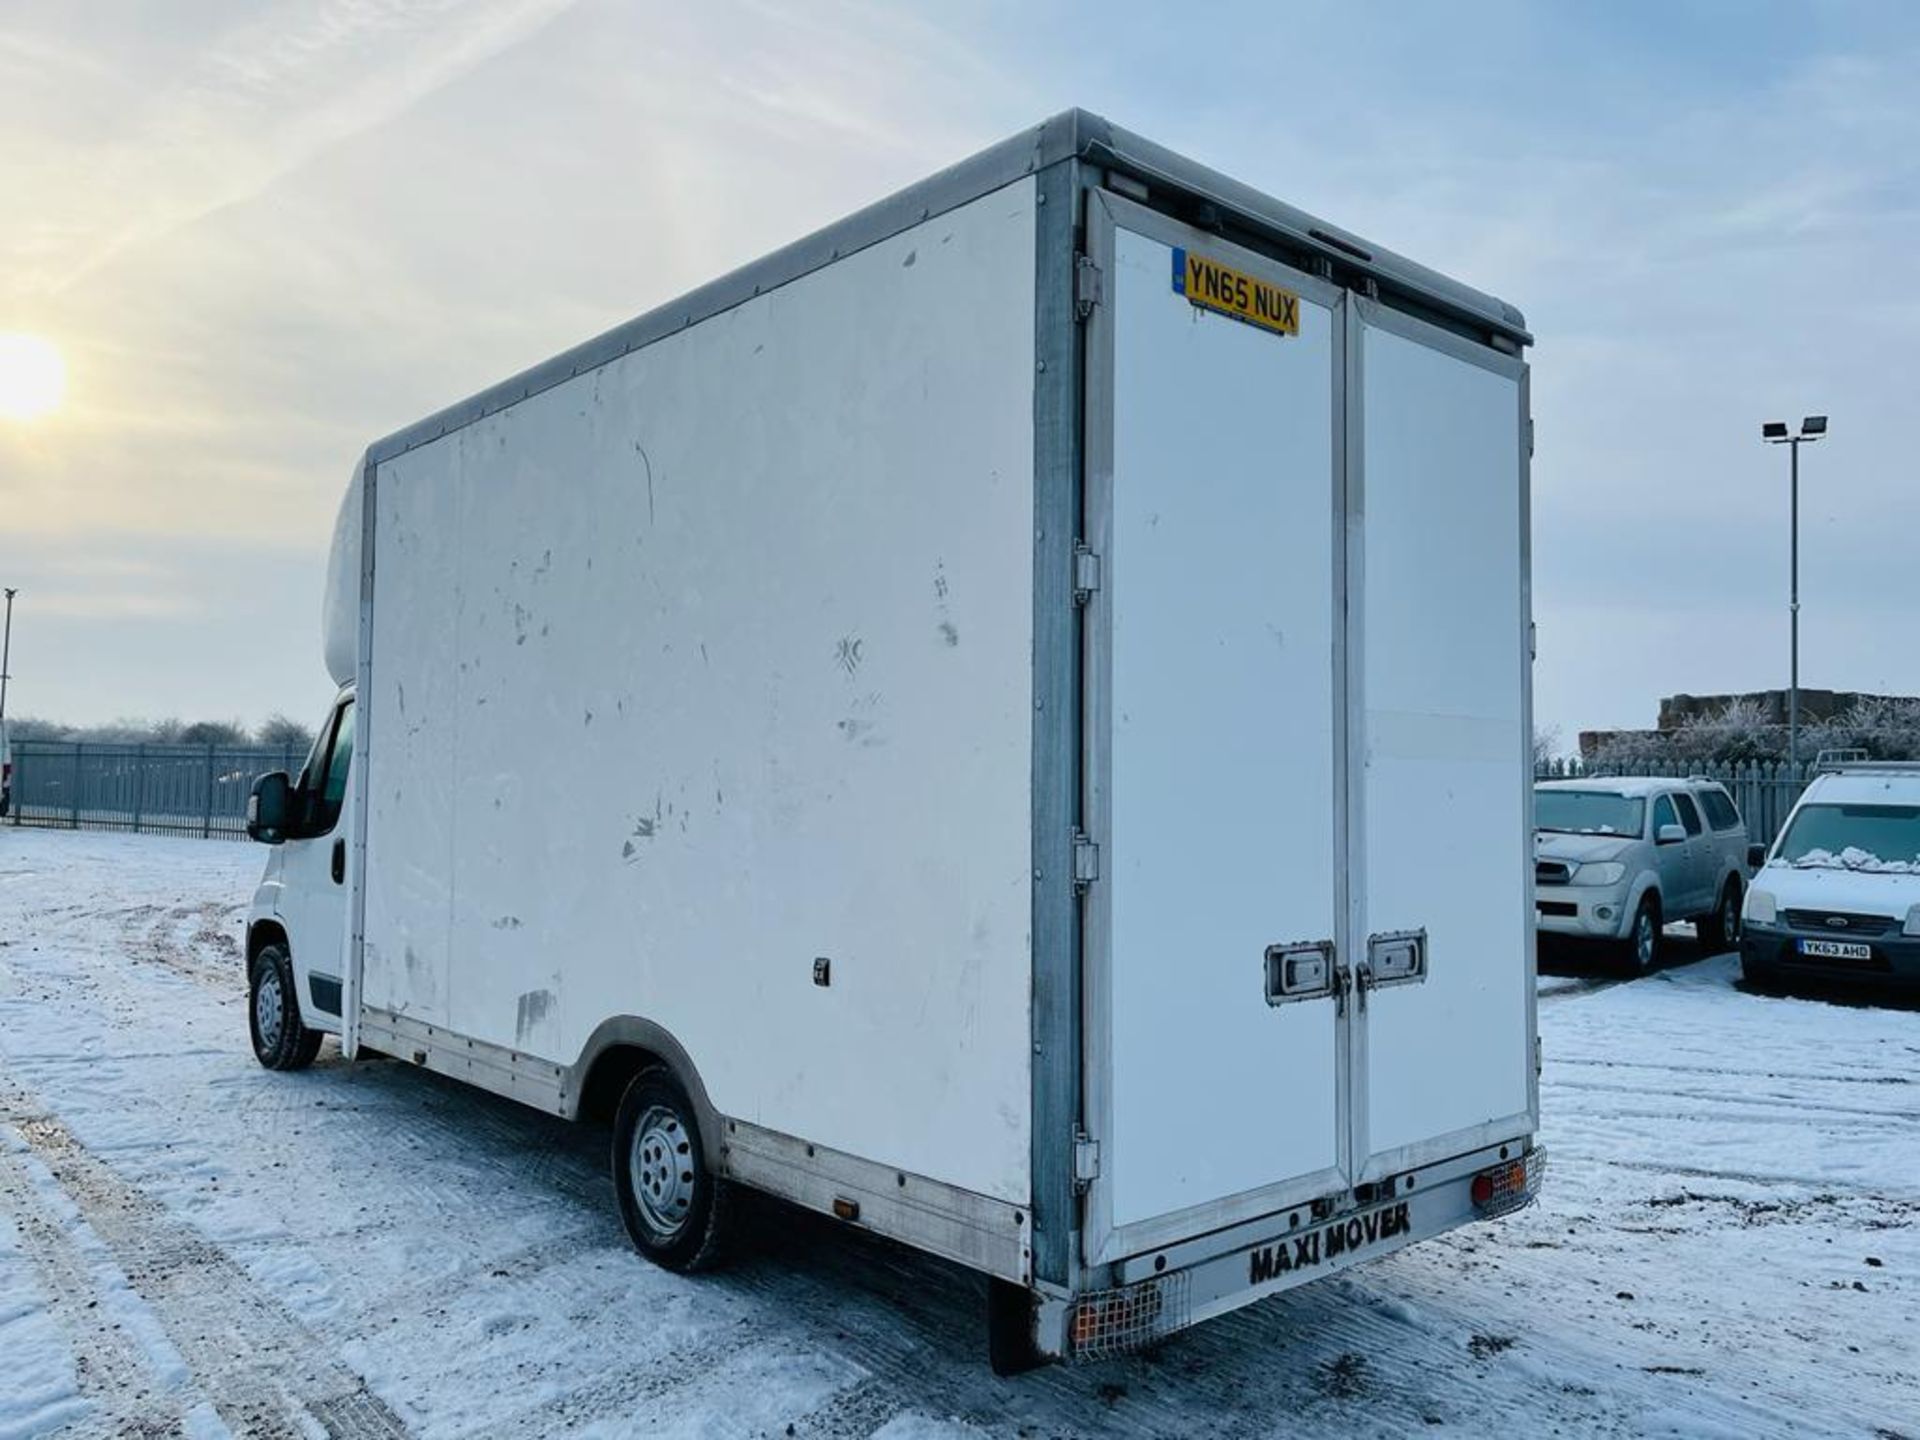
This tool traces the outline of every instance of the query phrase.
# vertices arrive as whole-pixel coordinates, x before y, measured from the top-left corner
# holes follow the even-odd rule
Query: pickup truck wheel
[[[250,969],[249,1021],[253,1050],[259,1062],[268,1069],[282,1071],[299,1070],[311,1065],[320,1047],[323,1033],[305,1026],[301,1018],[290,958],[285,945],[267,944],[255,956]]]
[[[1713,914],[1699,923],[1699,937],[1703,947],[1711,954],[1723,954],[1738,947],[1742,893],[1739,881],[1730,877],[1725,883]]]
[[[690,1272],[710,1267],[719,1259],[727,1204],[726,1186],[707,1168],[694,1107],[667,1067],[655,1065],[641,1070],[631,1081],[617,1109],[612,1148],[612,1168],[623,1224],[636,1247],[651,1261],[675,1272]]]
[[[1661,935],[1661,918],[1659,900],[1651,893],[1643,897],[1637,910],[1626,940],[1624,959],[1631,973],[1641,975],[1651,972],[1658,960]]]

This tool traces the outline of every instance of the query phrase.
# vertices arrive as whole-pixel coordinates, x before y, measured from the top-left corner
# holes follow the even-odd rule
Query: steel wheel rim
[[[1653,959],[1654,947],[1654,929],[1651,914],[1642,909],[1637,919],[1635,932],[1636,954],[1641,969],[1650,968]]]
[[[255,1021],[262,1043],[270,1047],[277,1043],[284,1015],[284,1006],[277,972],[270,967],[264,969],[257,987],[254,1002]]]
[[[636,1126],[629,1154],[629,1178],[636,1203],[649,1227],[664,1237],[671,1237],[684,1226],[694,1200],[694,1169],[691,1135],[674,1110],[658,1105],[647,1108]]]
[[[1737,895],[1730,890],[1723,900],[1723,914],[1720,928],[1722,941],[1729,946],[1737,944],[1739,939],[1741,914]]]

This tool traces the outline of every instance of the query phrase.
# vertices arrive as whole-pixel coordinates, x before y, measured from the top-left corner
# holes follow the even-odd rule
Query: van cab
[[[1876,980],[1920,988],[1920,764],[1878,763],[1848,764],[1815,778],[1799,799],[1753,881],[1745,906],[1741,953],[1743,973],[1751,984],[1768,988],[1797,978],[1842,981]]]

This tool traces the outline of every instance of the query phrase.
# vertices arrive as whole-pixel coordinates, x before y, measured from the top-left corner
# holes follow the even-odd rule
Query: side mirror
[[[247,807],[247,834],[251,839],[268,844],[280,844],[286,839],[291,810],[292,790],[288,775],[282,771],[261,775],[253,784]]]
[[[1687,837],[1687,832],[1681,824],[1668,824],[1660,826],[1656,834],[1656,844],[1661,845],[1684,843]]]
[[[1758,843],[1749,845],[1747,852],[1747,861],[1749,868],[1757,870],[1766,864],[1767,856],[1767,846]]]

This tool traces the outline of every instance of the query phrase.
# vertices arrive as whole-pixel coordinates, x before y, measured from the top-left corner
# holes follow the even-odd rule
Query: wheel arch
[[[1653,899],[1662,923],[1672,919],[1661,891],[1657,874],[1647,870],[1639,875],[1629,893],[1627,903],[1623,906],[1620,933],[1623,938],[1631,934],[1633,919],[1643,901],[1650,895]]]
[[[696,1111],[706,1163],[715,1172],[721,1171],[723,1119],[712,1104],[698,1070],[684,1046],[663,1026],[641,1017],[623,1015],[606,1019],[595,1029],[563,1081],[562,1114],[573,1120],[611,1119],[626,1086],[641,1069],[655,1063],[665,1066],[685,1091]]]
[[[286,948],[291,957],[291,945],[285,928],[277,919],[263,918],[250,923],[246,936],[245,960],[249,970],[255,958],[266,945],[277,943]]]

